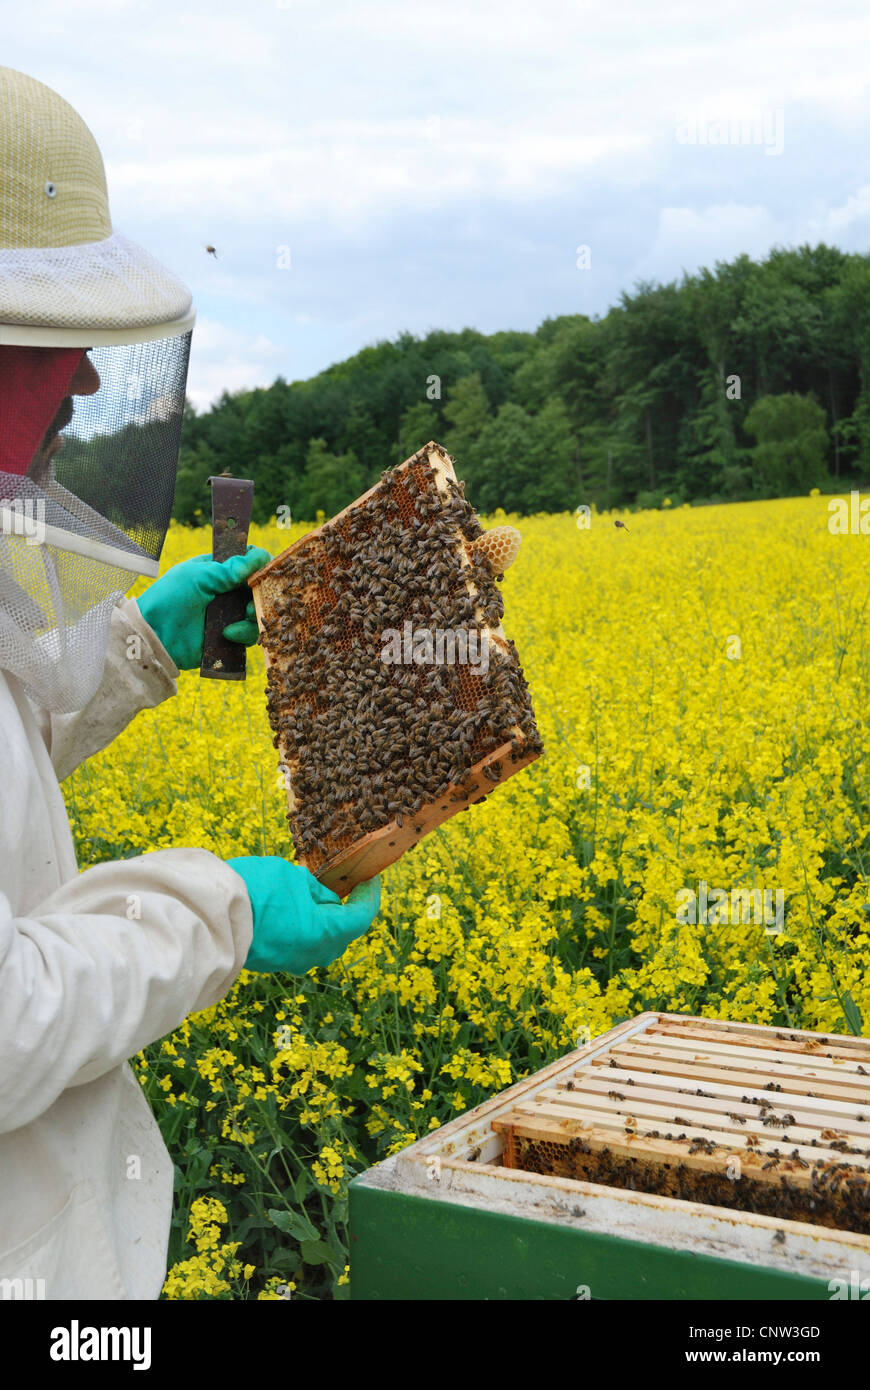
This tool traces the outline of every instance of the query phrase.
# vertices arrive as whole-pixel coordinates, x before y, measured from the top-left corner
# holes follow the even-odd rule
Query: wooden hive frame
[[[433,829],[470,804],[484,799],[494,786],[538,758],[541,748],[529,700],[523,727],[516,723],[496,736],[483,729],[475,735],[467,765],[434,794],[426,796],[412,813],[398,813],[366,832],[318,836],[320,844],[305,844],[300,816],[310,811],[298,796],[299,756],[279,721],[301,708],[319,710],[319,718],[329,718],[318,693],[316,670],[307,677],[301,695],[296,688],[300,654],[324,626],[342,588],[323,552],[325,539],[347,541],[351,526],[361,526],[368,510],[391,498],[406,536],[412,527],[427,527],[426,516],[466,512],[446,550],[456,583],[472,602],[474,625],[490,644],[488,650],[528,695],[514,646],[507,639],[500,622],[481,607],[489,575],[483,573],[472,552],[474,535],[482,534],[470,506],[463,500],[449,454],[432,441],[402,464],[384,474],[380,482],[329,521],[293,544],[250,579],[269,681],[270,717],[287,784],[288,817],[299,861],[342,896],[395,861]],[[487,696],[486,678],[457,667],[453,690],[457,709],[467,721]],[[361,777],[356,797],[343,802],[337,817],[341,826],[371,793],[373,776]],[[361,643],[357,629],[357,645],[348,656],[348,664],[374,660],[371,641]],[[281,642],[281,623],[289,608],[296,614],[292,644]]]
[[[542,1067],[356,1177],[349,1186],[355,1296],[416,1297],[423,1286],[428,1298],[446,1295],[431,1292],[433,1271],[461,1258],[462,1240],[494,1242],[516,1265],[487,1272],[478,1260],[479,1297],[529,1297],[530,1286],[547,1287],[549,1297],[574,1298],[579,1280],[592,1286],[592,1298],[776,1299],[857,1297],[870,1286],[870,1235],[819,1223],[676,1197],[638,1188],[505,1166],[506,1136],[499,1122],[549,1089],[568,1096],[567,1083],[597,1060],[653,1037],[654,1025],[695,1030],[693,1042],[699,1054],[713,1030],[744,1051],[792,1041],[810,1057],[843,1048],[859,1067],[869,1040],[653,1012],[632,1017]],[[400,1275],[393,1281],[382,1258],[384,1240],[390,1240]],[[700,1080],[677,1099],[690,1104],[693,1091],[714,1089]],[[782,1131],[762,1126],[777,1146]],[[501,1220],[507,1217],[511,1228],[497,1239]],[[425,1252],[419,1244],[422,1231],[430,1233]],[[738,1126],[735,1151],[741,1147],[742,1126]],[[672,1104],[668,1119],[684,1112]]]
[[[859,1038],[819,1035],[672,1016],[652,1017],[643,1032],[615,1037],[610,1047],[596,1049],[586,1060],[492,1120],[492,1131],[503,1139],[503,1167],[637,1191],[870,1235],[870,1041]]]

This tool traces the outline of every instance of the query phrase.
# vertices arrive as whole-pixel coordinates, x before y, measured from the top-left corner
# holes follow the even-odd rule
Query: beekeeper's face
[[[28,471],[35,481],[40,481],[44,477],[53,457],[62,446],[61,432],[72,420],[74,412],[73,395],[93,395],[100,388],[100,378],[98,373],[85,352],[72,378],[69,388],[47,430]]]

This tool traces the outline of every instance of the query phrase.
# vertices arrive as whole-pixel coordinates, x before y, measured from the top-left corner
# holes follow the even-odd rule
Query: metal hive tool
[[[864,1039],[812,1034],[674,1016],[649,1016],[643,1031],[624,1038],[616,1029],[611,1046],[596,1046],[587,1059],[492,1121],[492,1130],[504,1140],[503,1167],[597,1184],[870,1235],[870,1042]]]
[[[299,861],[342,896],[389,865],[444,821],[534,760],[542,750],[529,694],[514,645],[505,636],[500,622],[504,609],[493,569],[511,563],[520,537],[508,527],[484,535],[456,477],[448,453],[431,441],[338,515],[285,550],[250,580],[267,668],[268,713],[288,789],[288,820]],[[413,660],[415,634],[440,631],[467,643],[471,660],[451,664],[449,638],[441,660]],[[389,630],[398,635],[400,662],[383,660]],[[480,650],[488,640],[488,666]]]

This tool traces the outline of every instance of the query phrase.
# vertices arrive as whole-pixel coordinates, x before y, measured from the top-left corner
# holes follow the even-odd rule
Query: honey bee
[[[706,1154],[710,1154],[714,1152],[717,1146],[708,1138],[699,1136],[693,1139],[688,1152],[692,1154],[699,1152],[703,1152]]]

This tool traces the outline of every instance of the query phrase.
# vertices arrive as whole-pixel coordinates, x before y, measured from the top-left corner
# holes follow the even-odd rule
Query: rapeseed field
[[[177,1166],[176,1209],[165,1298],[347,1298],[346,1193],[351,1176],[628,1016],[650,1008],[835,1032],[867,1032],[870,1008],[870,651],[867,638],[870,550],[867,536],[830,533],[828,498],[810,498],[634,513],[619,530],[612,516],[493,517],[520,526],[524,545],[504,581],[505,631],[517,642],[546,750],[540,760],[428,838],[383,876],[383,908],[372,930],[329,969],[293,979],[243,973],[224,1000],[133,1060]],[[139,715],[126,732],[63,784],[82,866],[174,846],[201,846],[221,856],[293,853],[284,817],[285,793],[266,717],[262,653],[254,648],[245,685],[181,676],[177,697]],[[172,526],[162,567],[210,550],[210,531]],[[276,554],[310,527],[254,527],[250,539]]]

